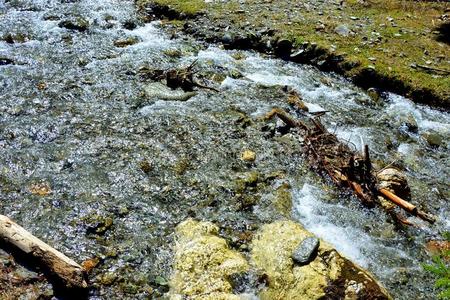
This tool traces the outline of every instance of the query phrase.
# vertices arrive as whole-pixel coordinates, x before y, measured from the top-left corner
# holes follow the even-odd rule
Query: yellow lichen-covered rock
[[[177,242],[175,248],[175,253],[174,272],[170,282],[170,299],[218,299],[229,300],[240,299],[239,296],[232,293],[232,286],[229,280],[229,276],[233,274],[244,272],[248,270],[248,263],[241,254],[229,248],[226,241],[218,236],[218,227],[209,222],[199,222],[192,219],[188,219],[177,227]]]
[[[260,292],[260,299],[319,299],[324,297],[332,299],[390,299],[389,294],[369,273],[342,256],[326,242],[321,241],[316,257],[309,264],[301,266],[295,264],[291,257],[296,247],[306,238],[314,235],[304,229],[300,224],[290,221],[279,221],[271,224],[264,225],[255,236],[252,242],[252,265],[267,278],[268,286]]]
[[[248,162],[252,162],[256,160],[256,153],[250,150],[245,150],[241,155],[241,159]]]

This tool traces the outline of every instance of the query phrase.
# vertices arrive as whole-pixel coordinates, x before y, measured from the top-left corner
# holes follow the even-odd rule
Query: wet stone
[[[425,140],[428,144],[430,146],[434,148],[437,148],[441,146],[442,144],[442,137],[438,134],[434,132],[427,132],[422,135]]]
[[[295,262],[301,265],[303,265],[307,264],[313,260],[317,254],[317,250],[319,246],[320,242],[318,238],[314,237],[308,237],[304,239],[294,251],[292,257]]]
[[[408,131],[413,133],[417,133],[418,129],[418,125],[417,122],[414,117],[411,113],[410,113],[405,116],[401,117],[400,121],[401,127],[405,128]]]
[[[137,28],[137,23],[133,20],[128,20],[124,22],[122,26],[126,29],[129,30],[133,30]]]
[[[121,48],[122,48],[133,45],[139,42],[139,39],[136,37],[126,37],[128,38],[119,39],[115,41],[114,42],[114,46]]]
[[[292,50],[292,43],[290,40],[284,39],[282,39],[278,41],[275,48],[275,54],[280,57],[280,58],[285,59],[289,58]]]
[[[85,19],[81,17],[77,17],[77,18],[66,20],[61,21],[58,25],[60,27],[65,28],[70,30],[74,30],[82,32],[87,30],[89,26],[89,22]]]

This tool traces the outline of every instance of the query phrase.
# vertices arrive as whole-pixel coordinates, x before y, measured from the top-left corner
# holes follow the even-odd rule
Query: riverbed
[[[248,252],[247,243],[240,238],[241,233],[255,231],[262,224],[286,217],[296,219],[309,230],[330,243],[346,256],[375,274],[397,299],[434,299],[433,278],[421,267],[431,259],[425,248],[425,242],[438,238],[450,228],[448,220],[450,113],[418,105],[403,97],[387,93],[377,101],[342,77],[307,66],[287,62],[257,53],[222,49],[219,45],[209,45],[168,29],[162,22],[143,24],[137,16],[132,2],[114,0],[100,1],[35,1],[0,2],[0,76],[0,211],[70,257],[80,262],[97,257],[101,262],[88,274],[93,287],[90,292],[90,299],[140,299],[150,295],[156,299],[168,291],[167,281],[170,276],[175,225],[189,217],[210,221],[219,225],[223,238],[244,254]],[[439,217],[433,226],[411,217],[416,226],[398,231],[385,211],[365,208],[352,196],[341,192],[312,172],[302,157],[301,142],[295,134],[281,131],[281,121],[266,121],[261,118],[274,107],[291,109],[286,102],[286,86],[297,91],[311,110],[328,110],[322,119],[328,129],[358,149],[368,143],[373,159],[380,165],[393,163],[405,172],[412,192],[412,202]],[[201,89],[187,101],[166,100],[173,91],[141,76],[145,70],[185,67],[195,62],[195,71],[205,84],[217,88],[219,92]],[[292,194],[292,207],[288,212],[277,209],[273,204],[281,186],[289,186]],[[255,151],[257,159],[251,163],[240,159],[245,150]],[[118,47],[117,40],[134,40],[125,47]],[[248,293],[257,293],[252,285],[241,288]],[[429,135],[438,138],[430,142]]]

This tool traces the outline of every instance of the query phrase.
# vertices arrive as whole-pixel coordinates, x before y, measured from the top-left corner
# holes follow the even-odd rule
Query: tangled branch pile
[[[328,176],[337,186],[349,188],[359,198],[363,205],[370,207],[378,205],[382,206],[379,200],[379,196],[383,197],[400,207],[409,213],[431,223],[436,220],[433,216],[420,210],[414,205],[402,199],[386,188],[381,185],[377,177],[377,172],[373,169],[369,153],[369,148],[366,144],[362,154],[350,148],[347,144],[340,141],[335,134],[329,132],[321,123],[320,118],[325,112],[318,115],[314,115],[307,112],[307,108],[297,93],[292,91],[289,96],[288,101],[301,115],[305,116],[306,122],[295,119],[283,110],[275,108],[266,115],[266,119],[270,119],[274,117],[280,118],[288,127],[297,128],[304,141],[304,152],[312,169],[322,176]],[[388,211],[396,220],[403,224],[412,225],[411,223],[400,215],[395,213],[391,207]]]

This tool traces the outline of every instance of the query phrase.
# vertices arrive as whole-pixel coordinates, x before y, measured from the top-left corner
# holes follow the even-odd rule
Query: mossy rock
[[[230,280],[230,275],[246,272],[248,269],[248,264],[244,257],[237,252],[230,249],[226,241],[218,236],[218,227],[209,222],[199,222],[192,219],[188,219],[179,225],[176,232],[177,238],[177,242],[175,248],[174,272],[170,281],[170,290],[169,295],[170,299],[240,299],[238,295],[233,294],[233,287]]]
[[[291,188],[290,184],[286,182],[286,183],[282,184],[276,191],[275,197],[273,201],[273,204],[276,210],[282,214],[284,216],[289,217],[291,213],[292,207],[292,201],[293,201],[291,192]]]
[[[301,266],[295,264],[291,255],[302,240],[314,235],[307,231],[299,224],[292,221],[279,221],[271,224],[264,225],[253,238],[251,255],[253,267],[257,269],[260,274],[267,278],[268,286],[259,293],[260,299],[338,299],[391,299],[387,291],[366,271],[342,256],[326,242],[321,240],[317,255],[309,264]]]

